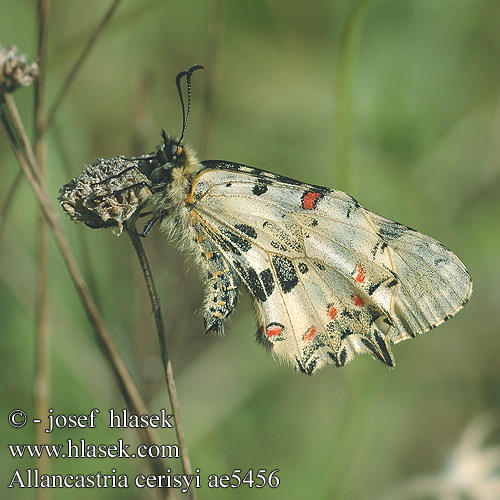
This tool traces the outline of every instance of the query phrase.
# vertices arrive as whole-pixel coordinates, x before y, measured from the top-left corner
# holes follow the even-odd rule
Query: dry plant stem
[[[34,192],[43,215],[54,237],[57,246],[62,256],[97,339],[111,367],[123,396],[127,404],[133,413],[140,414],[148,414],[147,409],[129,372],[111,336],[106,328],[80,273],[58,220],[57,214],[45,190],[39,181],[38,166],[35,161],[33,165],[23,156],[23,152],[28,156],[28,151],[21,151],[17,144],[14,132],[10,130],[8,121],[2,112],[1,117],[6,129],[9,141],[22,170]],[[151,445],[159,441],[155,432],[149,428],[139,429],[145,444]],[[149,459],[153,469],[158,474],[164,473],[165,465],[161,459]],[[17,123],[14,128],[25,133],[22,123]],[[13,104],[12,99],[7,99],[8,95],[4,95],[6,104],[8,100]],[[18,138],[20,142],[26,141],[26,137],[24,139]],[[13,121],[13,115],[8,116]],[[10,112],[9,106],[5,108]]]
[[[50,403],[50,377],[49,373],[50,361],[50,339],[49,320],[50,316],[48,295],[49,265],[49,236],[47,226],[41,213],[38,213],[38,272],[36,288],[36,324],[35,367],[33,389],[35,415],[42,416],[48,415]],[[38,57],[39,75],[35,82],[35,99],[34,114],[35,136],[34,151],[39,167],[40,175],[44,187],[46,187],[46,145],[41,135],[45,121],[45,88],[46,36],[48,5],[48,0],[38,0],[37,4],[38,26]],[[44,454],[36,459],[36,464],[41,474],[48,474],[50,470],[50,464],[48,456]],[[36,442],[40,444],[47,443],[50,438],[46,434],[41,426],[36,426]],[[38,488],[36,492],[36,500],[49,500],[49,489]]]
[[[8,116],[15,132],[15,136],[19,142],[20,146],[26,157],[28,164],[34,168],[33,173],[38,183],[43,183],[38,168],[38,164],[30,142],[26,133],[16,106],[10,93],[5,93],[0,96],[0,103],[2,98],[8,112]]]
[[[37,165],[32,147],[22,126],[22,122],[12,97],[10,93],[2,93],[0,96],[0,105],[3,101],[8,112],[10,123],[13,128],[21,146],[30,164]],[[5,214],[9,206],[10,202],[13,198],[19,184],[17,177],[2,208],[2,217],[0,231],[2,231],[5,223]],[[33,172],[39,182],[41,182],[37,172]],[[4,122],[7,131],[9,126],[9,125]],[[21,171],[19,179],[23,176]],[[2,113],[2,119],[6,118]]]
[[[108,9],[100,22],[90,37],[85,48],[80,56],[71,69],[68,75],[62,85],[50,109],[46,123],[43,132],[50,127],[54,120],[59,107],[72,84],[77,74],[94,45],[98,37],[110,20],[121,0],[114,0],[110,7]]]
[[[180,450],[184,474],[191,475],[192,471],[181,421],[177,394],[174,381],[173,372],[166,345],[164,324],[161,311],[159,299],[154,282],[150,266],[139,235],[135,230],[135,227],[131,227],[127,232],[136,251],[146,283],[151,302],[160,345],[160,351],[168,390],[174,418],[176,432]],[[189,498],[195,500],[194,488],[190,488],[188,491]]]
[[[48,11],[49,0],[38,0],[38,57],[39,77],[34,81],[35,95],[35,146],[44,144],[40,140],[40,136],[45,128],[45,86],[46,64],[46,53],[47,41],[46,32],[47,24],[46,22]],[[40,165],[40,157],[37,158]]]

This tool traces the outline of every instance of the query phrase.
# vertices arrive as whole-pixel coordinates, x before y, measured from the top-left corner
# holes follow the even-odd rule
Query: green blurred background
[[[500,249],[500,4],[493,0],[264,1],[123,1],[62,103],[55,125],[47,135],[50,194],[55,204],[59,187],[97,157],[144,154],[159,144],[161,127],[173,135],[180,133],[181,113],[174,82],[176,73],[198,62],[208,69],[195,74],[192,84],[192,112],[186,138],[203,158],[224,159],[244,163],[312,183],[346,190],[370,209],[436,237],[460,256],[473,277],[475,290],[469,305],[455,318],[430,333],[394,347],[397,367],[393,371],[363,355],[341,370],[331,367],[310,378],[278,365],[254,342],[255,321],[249,296],[244,292],[223,338],[205,337],[199,312],[203,294],[196,271],[156,229],[145,242],[161,298],[187,442],[193,468],[200,468],[203,484],[209,474],[230,474],[235,469],[280,469],[279,489],[198,489],[198,498],[355,499],[388,498],[392,492],[427,474],[440,480],[466,428],[478,415],[497,415],[500,408]],[[6,413],[18,407],[32,415],[34,353],[37,211],[31,190],[24,180],[10,207],[0,243],[0,303],[1,457],[0,480],[6,486],[16,468],[35,467],[34,461],[10,459],[5,443],[28,443],[34,440],[33,424],[16,431],[7,426]],[[154,326],[142,276],[128,238],[75,225],[60,211],[63,228],[107,324],[150,409],[169,408]],[[102,426],[86,431],[56,430],[51,442],[85,438],[92,443],[139,442],[135,431],[110,430],[103,424],[107,409],[124,407],[119,390],[102,355],[57,250],[50,247],[51,405],[57,413],[87,413],[94,407],[101,409]],[[110,2],[51,0],[48,25],[48,102],[52,100]],[[31,58],[36,54],[36,20],[34,2],[23,0],[0,4],[0,44],[14,43]],[[52,473],[108,473],[113,467],[131,477],[149,470],[145,460],[52,460]],[[156,498],[154,491],[126,490],[52,490],[49,498]],[[0,134],[1,203],[19,169],[2,130]],[[14,94],[27,128],[33,128],[32,88]],[[6,498],[34,498],[35,490],[6,490]],[[164,443],[176,442],[172,430],[161,434]],[[488,437],[490,444],[500,443],[499,429]],[[404,494],[401,498],[439,498]],[[179,459],[169,465],[179,472]]]

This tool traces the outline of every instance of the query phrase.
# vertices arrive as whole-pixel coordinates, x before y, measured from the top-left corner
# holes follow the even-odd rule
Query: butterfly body
[[[245,285],[254,300],[258,323],[257,340],[279,359],[309,375],[326,364],[345,365],[357,354],[366,352],[389,366],[395,365],[390,345],[415,336],[440,324],[461,309],[468,299],[472,290],[470,278],[464,266],[456,256],[433,238],[365,209],[352,197],[340,191],[312,185],[237,163],[214,160],[200,162],[194,153],[174,139],[164,137],[164,144],[144,162],[142,171],[150,181],[150,204],[162,230],[179,242],[181,249],[193,256],[205,285],[204,320],[206,331],[222,334],[224,321],[229,317],[236,304],[240,282]]]

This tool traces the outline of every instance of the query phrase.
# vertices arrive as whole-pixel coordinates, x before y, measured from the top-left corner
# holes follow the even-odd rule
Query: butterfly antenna
[[[180,72],[176,77],[176,84],[180,99],[182,108],[183,121],[182,130],[181,136],[178,142],[178,147],[181,143],[187,126],[190,110],[191,92],[191,77],[193,72],[199,69],[204,69],[204,67],[200,65],[194,65],[186,71]],[[181,80],[183,76],[186,76],[187,92],[187,112],[185,108],[181,86]]]

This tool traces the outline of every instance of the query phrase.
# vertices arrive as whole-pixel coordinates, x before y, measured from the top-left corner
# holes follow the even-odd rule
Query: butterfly
[[[367,210],[348,194],[337,190],[305,183],[243,164],[216,160],[199,161],[193,151],[182,142],[189,115],[191,74],[201,66],[194,66],[176,77],[183,113],[183,127],[180,139],[168,137],[163,130],[163,141],[155,153],[134,159],[134,166],[146,180],[140,185],[148,190],[147,200],[154,213],[141,235],[146,236],[154,224],[179,243],[180,248],[192,256],[199,269],[205,289],[203,312],[206,333],[223,334],[225,322],[235,308],[241,284],[245,285],[253,299],[258,323],[257,340],[280,361],[293,366],[302,373],[311,374],[327,364],[342,367],[358,354],[367,353],[390,367],[395,366],[391,345],[416,336],[439,325],[457,313],[467,303],[472,291],[471,279],[463,263],[438,241],[411,228]],[[188,101],[186,114],[180,85],[183,76],[187,79]]]

